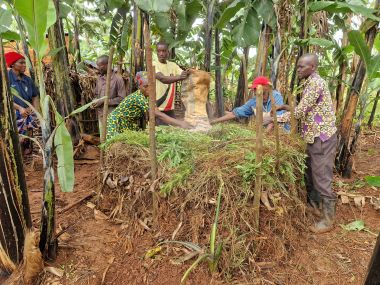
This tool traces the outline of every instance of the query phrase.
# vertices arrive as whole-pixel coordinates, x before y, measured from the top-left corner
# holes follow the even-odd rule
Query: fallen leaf
[[[95,209],[96,205],[90,202],[87,202],[86,206],[91,209]]]
[[[354,197],[354,202],[356,206],[360,208],[360,207],[364,207],[365,205],[365,197],[361,196],[356,196],[358,197]]]
[[[109,177],[106,179],[106,183],[109,188],[114,189],[117,187],[117,181],[112,180],[111,177]]]
[[[63,277],[64,275],[64,270],[54,267],[45,267],[44,269],[45,271],[53,274],[59,277]]]
[[[271,206],[268,198],[268,194],[267,191],[262,191],[261,194],[260,198],[262,203],[266,206],[266,208],[270,211],[274,210],[275,208]]]
[[[95,209],[94,210],[94,216],[95,220],[107,220],[108,218],[109,217],[100,211]]]
[[[160,252],[161,252],[162,248],[163,247],[159,246],[157,247],[156,247],[147,251],[145,255],[145,259],[150,258],[152,258]]]
[[[341,195],[341,198],[342,204],[349,204],[349,200],[348,196],[344,195]]]
[[[357,220],[345,225],[340,225],[341,227],[347,231],[360,231],[364,229],[365,229],[364,221],[362,220]]]
[[[376,187],[380,187],[380,176],[365,176],[364,178],[369,185],[372,186]]]

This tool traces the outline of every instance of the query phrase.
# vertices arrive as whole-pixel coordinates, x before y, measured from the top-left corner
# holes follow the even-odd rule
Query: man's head
[[[167,63],[166,62],[169,56],[169,47],[167,43],[162,41],[161,41],[156,44],[157,55],[159,62],[163,63]]]
[[[270,93],[272,89],[272,84],[270,80],[267,77],[263,76],[257,76],[253,81],[251,86],[250,87],[255,93],[256,91],[258,86],[261,85],[263,88],[263,102],[265,103],[268,101]]]
[[[5,54],[5,58],[7,66],[11,68],[16,72],[20,73],[24,73],[26,69],[26,62],[24,56],[16,52],[9,52]]]
[[[148,82],[148,75],[146,71],[141,71],[136,73],[135,80],[137,84],[139,89],[140,89],[144,96],[148,97],[149,93],[148,92],[149,83]]]
[[[297,72],[299,79],[303,79],[307,78],[317,70],[318,66],[318,58],[316,54],[306,54],[302,56],[301,56],[297,64]]]
[[[102,74],[103,75],[107,73],[108,60],[109,58],[107,55],[103,55],[98,58],[96,63],[99,71],[101,75]]]

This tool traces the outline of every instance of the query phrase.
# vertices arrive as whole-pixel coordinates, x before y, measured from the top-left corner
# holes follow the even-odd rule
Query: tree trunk
[[[368,127],[372,129],[373,125],[374,118],[376,113],[377,105],[380,98],[380,90],[379,90],[376,95],[373,107],[371,112],[370,117],[368,121]]]
[[[52,96],[58,111],[64,117],[70,114],[75,109],[74,98],[74,92],[72,88],[71,81],[69,74],[70,69],[69,64],[64,35],[63,24],[61,18],[59,18],[59,4],[60,0],[54,0],[57,16],[57,20],[55,24],[49,28],[48,35],[49,43],[51,50],[63,47],[61,50],[52,57],[54,85],[55,89],[55,96]],[[80,139],[80,130],[77,121],[74,117],[67,120],[70,124],[68,128],[74,145],[78,144]]]
[[[256,76],[265,76],[266,72],[267,61],[271,42],[271,29],[268,25],[264,24],[260,36],[257,53],[256,60]]]
[[[74,18],[74,45],[76,53],[76,61],[77,63],[81,62],[81,53],[80,48],[79,31],[79,26],[77,16],[75,13]]]
[[[131,66],[130,83],[131,81],[130,88],[130,93],[131,93],[138,89],[134,83],[134,77],[137,72],[143,71],[144,67],[143,65],[144,59],[144,52],[143,48],[144,44],[143,35],[143,26],[142,13],[135,3],[134,5],[133,16],[132,44],[132,48],[133,52],[131,52]]]
[[[219,29],[215,28],[215,67],[216,65],[215,74],[215,85],[217,112],[218,116],[220,117],[224,115],[224,101],[223,94],[221,65],[220,36]]]
[[[1,76],[0,89],[1,94],[0,99],[0,198],[0,263],[0,267],[10,273],[14,268],[14,265],[19,263],[23,256],[23,250],[25,234],[25,230],[32,227],[28,196],[17,129],[13,104],[13,97],[10,92],[5,64],[2,40],[0,37]]]
[[[244,66],[247,66],[248,62],[248,59],[249,47],[245,47],[247,48],[244,48],[244,55],[241,60],[239,76],[238,83],[237,92],[235,100],[234,107],[238,107],[244,104],[245,102],[245,98],[249,96],[246,93],[246,88],[245,84],[247,75],[243,72],[247,70],[245,70]]]
[[[352,84],[347,95],[347,102],[345,107],[338,137],[339,140],[338,145],[338,150],[336,160],[336,167],[339,173],[344,177],[350,177],[352,172],[352,167],[353,163],[352,156],[356,147],[357,138],[351,142],[351,132],[353,121],[355,115],[360,93],[366,73],[366,69],[363,61],[360,60],[354,76]],[[374,26],[366,32],[366,41],[370,51],[372,49],[377,31],[376,26]],[[379,7],[380,0],[377,0],[376,7]],[[360,133],[360,128],[355,135],[358,137]]]
[[[210,72],[211,66],[211,60],[212,40],[212,29],[213,25],[214,7],[215,0],[207,0],[207,15],[205,23],[205,38],[204,43],[205,53],[204,66],[203,66],[205,71]]]
[[[378,234],[377,240],[368,268],[368,270],[366,278],[364,285],[378,285],[380,281],[380,270],[379,272],[380,264],[380,234]]]
[[[301,27],[299,38],[304,40],[307,36],[308,27],[307,26],[307,0],[301,0],[299,1],[300,11],[300,29]],[[296,83],[297,65],[298,61],[302,55],[308,52],[309,48],[308,46],[300,46],[299,49],[295,63],[294,69],[292,75],[290,86],[290,91],[293,93]],[[298,102],[299,101],[299,97],[298,95],[297,101]]]

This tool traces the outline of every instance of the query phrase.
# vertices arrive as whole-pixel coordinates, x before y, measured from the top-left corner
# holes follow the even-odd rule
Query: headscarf
[[[148,73],[145,71],[139,71],[141,72],[137,72],[135,78],[136,84],[137,82],[138,87],[143,86],[147,84],[148,84]]]
[[[267,85],[272,86],[272,83],[271,82],[267,77],[263,76],[259,76],[254,79],[250,88],[252,89],[256,89],[258,85],[262,85],[263,86]]]
[[[5,58],[8,69],[9,68],[17,61],[20,59],[24,59],[26,58],[22,55],[16,52],[7,52],[9,53],[5,53]]]

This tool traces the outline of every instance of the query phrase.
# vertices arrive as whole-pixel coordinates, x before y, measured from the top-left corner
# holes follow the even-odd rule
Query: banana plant
[[[30,44],[34,49],[36,53],[36,68],[39,80],[40,102],[41,113],[34,109],[41,126],[42,134],[42,146],[44,175],[43,206],[41,215],[41,230],[39,247],[44,256],[50,259],[54,259],[56,255],[57,245],[57,241],[55,237],[55,190],[53,160],[54,151],[57,156],[57,172],[60,185],[61,191],[65,192],[69,192],[73,191],[74,183],[74,172],[73,147],[70,135],[64,123],[65,119],[57,111],[51,97],[46,94],[42,61],[47,49],[47,44],[45,37],[48,28],[54,24],[56,20],[56,12],[53,1],[49,0],[15,0],[14,7],[24,22],[26,27]],[[50,112],[53,109],[57,126],[52,131],[51,124],[51,117]],[[71,116],[87,108],[88,104],[72,112]]]

